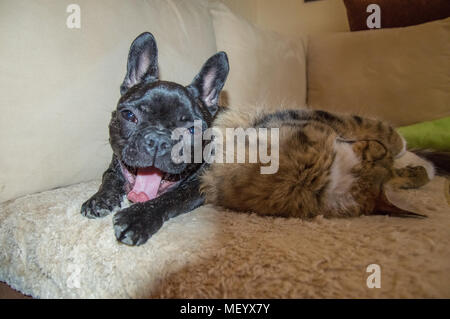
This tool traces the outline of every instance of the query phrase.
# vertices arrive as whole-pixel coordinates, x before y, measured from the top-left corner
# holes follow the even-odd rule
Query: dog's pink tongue
[[[134,186],[127,196],[128,199],[133,202],[144,202],[155,198],[158,192],[159,187],[162,179],[163,173],[159,170],[153,167],[147,168],[138,168]]]

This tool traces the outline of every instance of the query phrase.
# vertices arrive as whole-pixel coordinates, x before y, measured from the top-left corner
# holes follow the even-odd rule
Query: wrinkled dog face
[[[187,167],[186,163],[175,164],[171,159],[171,151],[173,146],[180,141],[171,139],[172,132],[177,128],[185,128],[192,131],[194,120],[203,120],[204,117],[201,112],[201,106],[185,87],[174,83],[158,81],[156,82],[137,85],[126,92],[119,101],[117,109],[112,118],[110,125],[110,140],[114,151],[125,165],[130,167],[139,168],[153,166],[166,173],[177,174],[183,171]]]
[[[112,114],[112,118],[109,126],[110,136],[110,143],[114,153],[120,161],[124,175],[133,186],[138,177],[156,173],[161,176],[162,180],[174,180],[182,173],[189,170],[194,164],[176,163],[171,158],[172,147],[180,141],[172,139],[172,132],[178,128],[186,128],[192,135],[194,121],[199,120],[203,122],[203,131],[209,126],[218,109],[218,97],[228,74],[228,61],[225,53],[221,52],[214,55],[206,62],[191,84],[186,87],[176,83],[159,80],[157,60],[157,47],[154,37],[149,33],[143,33],[135,39],[131,46],[128,59],[126,76],[121,86],[121,95],[116,110]]]

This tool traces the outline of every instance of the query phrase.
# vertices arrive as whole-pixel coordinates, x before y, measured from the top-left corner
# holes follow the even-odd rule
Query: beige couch
[[[0,279],[34,297],[121,297],[172,296],[185,297],[450,297],[450,238],[446,232],[450,221],[448,207],[444,196],[445,180],[439,179],[421,194],[410,191],[404,198],[420,198],[412,203],[431,212],[435,218],[423,223],[377,218],[337,221],[318,220],[308,223],[296,220],[262,219],[258,217],[219,212],[209,206],[171,221],[143,247],[128,248],[115,242],[110,218],[96,221],[85,220],[78,213],[80,205],[98,187],[98,179],[111,157],[106,125],[118,98],[129,45],[136,35],[144,31],[153,32],[159,45],[161,79],[188,84],[208,57],[220,50],[228,52],[231,68],[222,101],[227,107],[279,109],[305,106],[379,117],[397,125],[405,125],[450,115],[450,41],[450,18],[408,28],[365,32],[289,37],[256,27],[219,2],[202,0],[130,1],[77,1],[81,8],[81,29],[69,29],[66,25],[68,1],[51,2],[11,0],[0,3],[0,38],[3,46],[0,52],[0,109],[0,164],[3,169],[0,182]],[[370,260],[380,260],[392,270],[383,290],[368,290],[361,279]],[[427,261],[434,265],[416,272]],[[359,256],[350,253],[354,248],[361,249]],[[242,241],[243,233],[249,234],[253,236]],[[420,283],[408,284],[412,277]],[[405,242],[415,243],[417,251]],[[340,247],[333,238],[340,240]]]

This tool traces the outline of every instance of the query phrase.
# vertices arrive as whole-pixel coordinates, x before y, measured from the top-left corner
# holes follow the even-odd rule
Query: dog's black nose
[[[144,136],[145,144],[145,148],[148,153],[152,155],[160,156],[164,155],[170,151],[171,140],[166,135],[162,133],[157,131],[153,131],[153,132],[148,133]]]

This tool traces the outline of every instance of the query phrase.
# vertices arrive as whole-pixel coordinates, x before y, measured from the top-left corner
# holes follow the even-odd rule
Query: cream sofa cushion
[[[308,104],[313,107],[334,111],[355,112],[365,115],[375,116],[389,121],[395,125],[406,125],[450,115],[450,18],[420,25],[403,28],[350,32],[311,37],[308,44]]]
[[[304,106],[306,102],[306,84],[305,49],[302,39],[291,39],[271,31],[261,30],[243,18],[236,15],[221,3],[212,3],[211,10],[216,39],[217,49],[227,53],[230,64],[230,73],[224,88],[222,103],[227,106],[244,108],[263,104],[269,109],[274,109]]]
[[[1,153],[0,158],[0,202],[25,194],[97,178],[106,167],[112,153],[108,143],[108,121],[119,97],[119,87],[125,74],[128,49],[133,39],[142,32],[149,31],[155,35],[159,48],[159,59],[161,78],[189,84],[207,58],[216,52],[214,33],[206,0],[191,1],[171,0],[124,1],[120,0],[97,1],[77,0],[81,10],[81,29],[66,28],[67,6],[74,1],[47,1],[7,0],[0,3],[0,40],[2,47],[0,51],[0,146]]]
[[[399,190],[395,195],[407,209],[429,215],[426,219],[391,218],[384,216],[369,216],[327,219],[320,217],[307,221],[296,218],[268,217],[231,212],[205,205],[191,212],[169,220],[146,244],[138,247],[130,247],[117,242],[112,227],[112,216],[90,221],[79,214],[79,206],[99,187],[99,181],[79,184],[28,196],[0,205],[0,281],[4,281],[16,289],[37,298],[450,298],[450,210],[446,200],[449,184],[447,178],[437,177],[420,189]],[[381,289],[368,289],[366,285],[366,267],[374,262],[382,266]],[[174,313],[160,318],[184,318]]]

